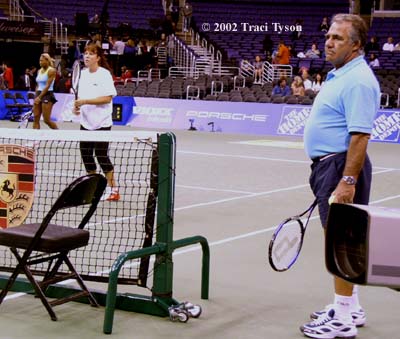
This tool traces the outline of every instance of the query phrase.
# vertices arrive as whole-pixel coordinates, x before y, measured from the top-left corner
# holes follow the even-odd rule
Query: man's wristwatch
[[[355,178],[356,177],[350,176],[343,176],[342,179],[346,184],[351,185],[355,185],[357,182]]]

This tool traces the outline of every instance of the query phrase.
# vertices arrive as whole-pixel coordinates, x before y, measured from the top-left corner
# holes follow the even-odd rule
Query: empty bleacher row
[[[252,78],[221,76],[214,76],[202,75],[198,78],[177,78],[167,77],[164,79],[159,79],[136,81],[126,81],[125,84],[117,83],[116,87],[118,95],[126,96],[145,97],[167,98],[176,99],[198,99],[218,101],[249,102],[270,103],[305,104],[312,104],[315,94],[313,91],[307,91],[305,97],[289,96],[284,97],[271,95],[274,83],[254,84]]]

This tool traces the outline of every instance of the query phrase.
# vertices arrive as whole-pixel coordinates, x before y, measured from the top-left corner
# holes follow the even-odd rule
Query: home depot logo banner
[[[302,136],[303,134],[305,125],[307,120],[310,115],[311,111],[311,106],[295,106],[289,105],[291,106],[285,106],[282,110],[281,119],[277,129],[277,134],[286,135],[293,135]]]
[[[387,112],[382,110],[378,112],[377,116],[374,121],[374,125],[373,130],[371,136],[371,140],[376,141],[380,141],[393,142],[395,143],[399,142],[400,118],[400,111],[389,111]]]
[[[0,228],[14,227],[21,225],[26,218],[32,206],[34,193],[34,165],[35,153],[32,148],[20,146],[21,145],[0,144]]]

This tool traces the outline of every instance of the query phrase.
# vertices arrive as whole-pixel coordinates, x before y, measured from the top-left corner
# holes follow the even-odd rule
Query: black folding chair
[[[69,251],[88,245],[89,231],[83,229],[95,211],[105,188],[107,181],[105,177],[99,174],[90,174],[76,179],[63,191],[41,223],[29,224],[24,224],[20,226],[0,230],[0,245],[9,247],[18,262],[0,296],[0,305],[15,281],[20,272],[24,272],[34,288],[36,294],[44,305],[53,321],[57,319],[52,307],[70,301],[87,296],[91,305],[97,307],[98,303],[88,289],[68,257]],[[51,220],[59,210],[75,207],[87,204],[87,211],[77,228],[73,227],[51,224]],[[75,279],[81,288],[81,291],[69,296],[49,301],[45,295],[46,290],[48,286],[69,279]],[[48,262],[48,267],[42,281],[37,281],[29,267],[44,262]],[[57,272],[64,262],[71,273]]]

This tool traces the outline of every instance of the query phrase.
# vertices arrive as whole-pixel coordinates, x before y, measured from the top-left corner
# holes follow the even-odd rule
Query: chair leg
[[[28,279],[31,283],[35,291],[36,295],[40,298],[42,303],[48,312],[52,320],[56,322],[57,318],[56,315],[43,292],[33,276],[24,258],[28,256],[26,251],[22,257],[21,257],[18,252],[15,248],[9,248],[14,255],[18,261],[18,264],[12,276],[13,280],[10,278],[7,285],[10,284],[8,288],[12,288],[11,287],[19,273],[23,270]]]
[[[82,290],[88,293],[88,298],[91,305],[91,306],[95,307],[99,307],[99,305],[97,301],[89,290],[81,277],[75,269],[74,267],[67,256],[65,256],[64,259],[64,261],[67,265],[71,272],[72,272],[75,274],[75,278]]]
[[[37,282],[33,276],[27,265],[24,265],[23,268],[26,275],[28,279],[31,283],[37,295],[48,312],[52,321],[57,321],[57,317],[54,311],[48,301],[45,295]]]
[[[21,267],[22,266],[18,264],[17,266],[10,277],[9,278],[6,285],[0,294],[0,305],[2,302],[11,288],[20,272],[22,271]]]

